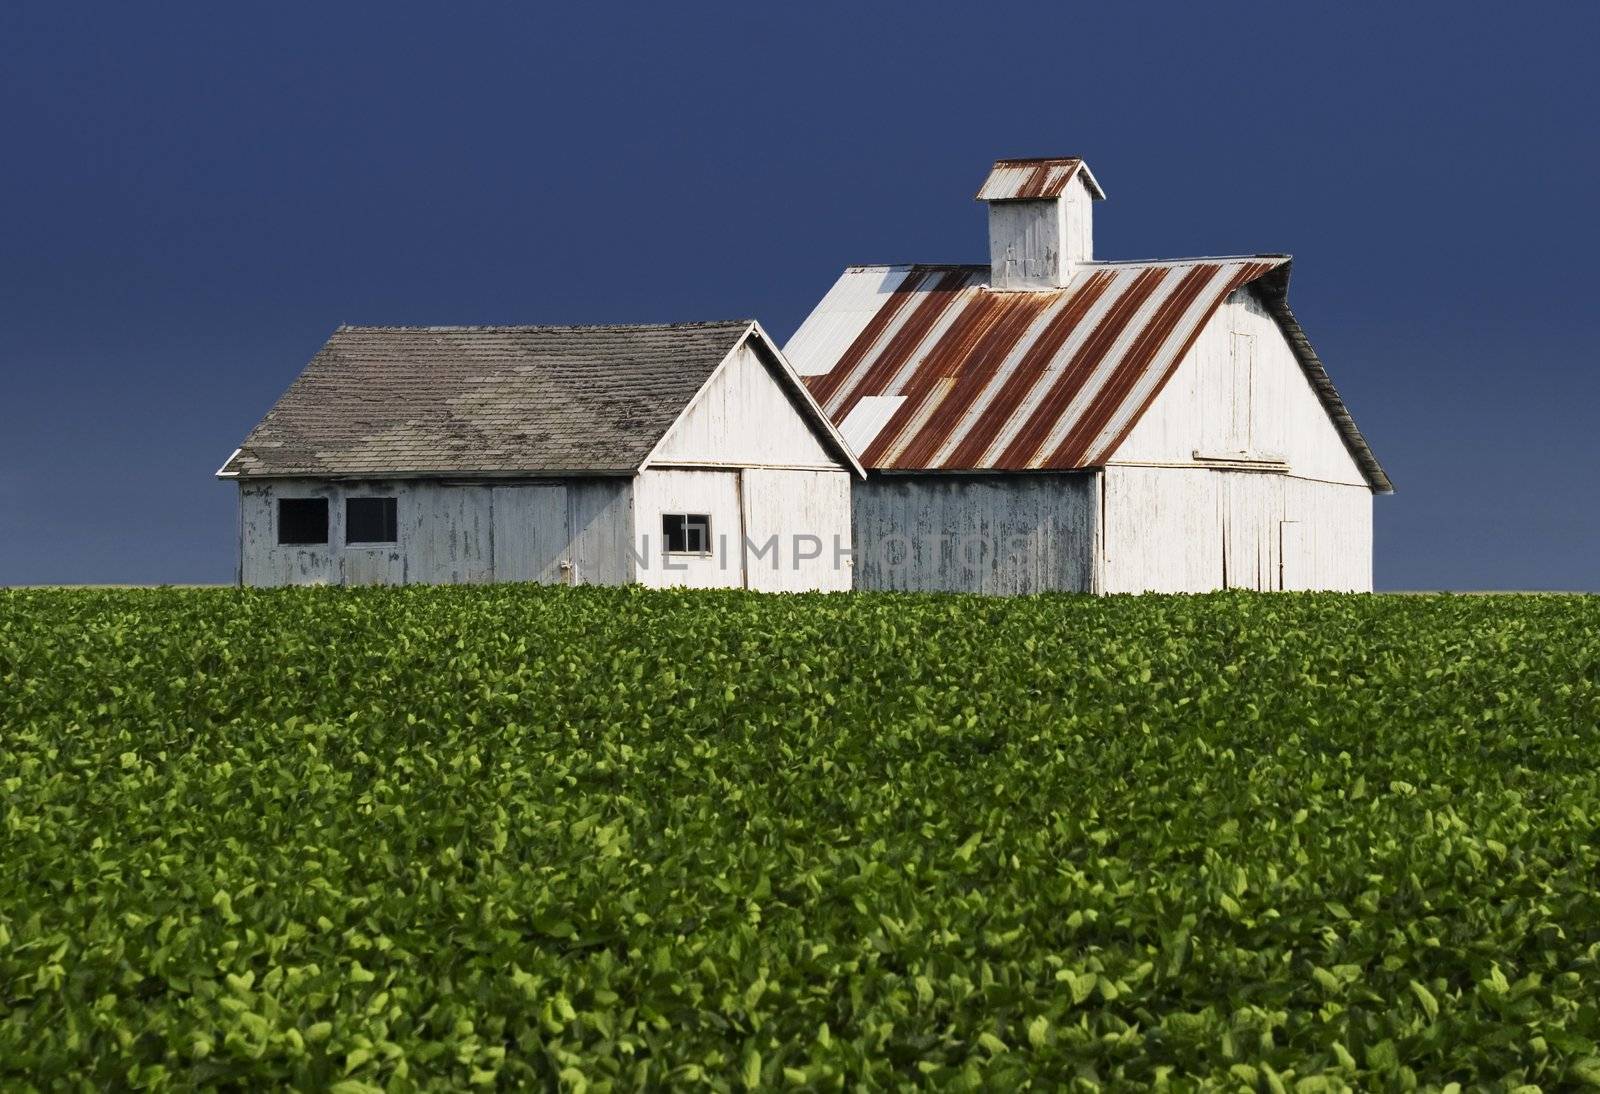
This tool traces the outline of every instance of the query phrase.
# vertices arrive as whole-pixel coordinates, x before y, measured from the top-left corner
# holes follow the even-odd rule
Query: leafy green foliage
[[[509,1085],[762,1087],[1159,1085],[1292,1090],[1600,1085],[1600,601],[1554,597],[1384,598],[1323,595],[995,599],[870,595],[797,597],[491,587],[387,590],[0,591],[0,1080],[144,1087],[285,1082],[340,1091]]]

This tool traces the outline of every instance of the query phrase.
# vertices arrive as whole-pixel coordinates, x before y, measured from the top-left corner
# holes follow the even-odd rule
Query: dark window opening
[[[710,552],[710,517],[704,514],[664,514],[663,519],[663,535],[666,551],[670,553],[686,553],[705,554]]]
[[[353,497],[346,500],[346,526],[345,543],[350,544],[379,543],[395,543],[397,539],[397,499],[393,497]]]
[[[328,540],[328,502],[326,498],[279,498],[278,503],[278,543],[287,545],[296,544],[326,544]]]

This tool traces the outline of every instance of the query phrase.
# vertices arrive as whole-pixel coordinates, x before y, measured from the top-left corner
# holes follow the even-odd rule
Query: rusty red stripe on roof
[[[1089,380],[1094,370],[1146,300],[1160,285],[1170,271],[1158,267],[1142,270],[1101,321],[1095,331],[1035,409],[1028,421],[994,463],[995,467],[1005,469],[1027,469],[1032,456],[1044,441],[1060,415]]]
[[[1048,324],[959,444],[944,464],[951,468],[975,467],[993,439],[1015,412],[1017,406],[1039,379],[1073,331],[1112,283],[1113,276],[1107,271],[1096,271],[1076,290],[1066,307]]]
[[[1106,426],[1190,306],[1219,271],[1217,265],[1201,265],[1188,269],[1162,301],[1150,322],[1146,323],[1102,386],[1071,433],[1059,447],[1038,465],[1049,468],[1076,467],[1088,447]]]
[[[972,352],[973,347],[991,323],[1005,294],[990,291],[973,293],[966,298],[965,305],[922,360],[918,369],[901,393],[908,397],[863,455],[864,461],[870,460],[877,466],[885,453],[895,447],[908,423],[914,420],[924,398],[944,378],[957,374]]]
[[[806,377],[807,385],[817,403],[825,405],[882,335],[899,312],[909,304],[920,303],[920,292],[933,275],[932,271],[915,266],[901,282],[827,373]]]
[[[986,267],[905,267],[900,290],[874,298],[877,312],[851,341],[829,377],[816,377],[812,389],[832,388],[828,409],[836,422],[843,420],[864,395],[900,394],[907,397],[862,458],[871,467],[900,469],[983,470],[1063,469],[1099,465],[1111,457],[1166,385],[1228,293],[1284,265],[1278,256],[1254,256],[1248,259],[1209,259],[1157,264],[1126,263],[1084,267],[1065,288],[1003,294],[980,286]],[[1013,177],[1027,178],[1036,165],[1027,163]]]
[[[883,385],[894,376],[907,361],[949,308],[964,305],[967,301],[962,291],[967,285],[969,273],[965,268],[942,270],[933,284],[923,291],[912,312],[879,353],[867,366],[860,379],[849,389],[834,392],[839,402],[834,419],[841,422],[863,395],[884,394]]]
[[[1024,198],[1037,198],[1044,195],[1050,172],[1050,165],[1041,162],[1033,168],[1028,178],[1018,190],[1018,196]]]
[[[1027,333],[1042,312],[1057,296],[1053,293],[1003,293],[1003,302],[993,321],[977,340],[963,360],[955,363],[955,370],[935,370],[957,378],[957,382],[938,396],[938,402],[915,436],[893,459],[894,466],[926,467],[1002,363]]]
[[[1111,441],[1096,451],[1086,451],[1079,457],[1085,466],[1101,465],[1122,445],[1134,427],[1166,387],[1187,355],[1207,323],[1204,317],[1193,328],[1171,356],[1162,376]],[[1256,280],[1275,267],[1270,263],[1254,263],[1242,268],[1226,282],[1221,290],[1215,294],[1212,310],[1237,289]],[[1084,444],[1088,446],[1104,427],[1102,424],[1092,434],[1084,433]]]
[[[996,161],[976,196],[980,200],[998,201],[1047,199],[1059,197],[1084,168],[1081,159],[1067,157],[1012,159]]]

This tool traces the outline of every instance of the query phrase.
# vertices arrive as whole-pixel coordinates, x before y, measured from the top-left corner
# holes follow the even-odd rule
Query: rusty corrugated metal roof
[[[1032,200],[1058,198],[1075,177],[1081,177],[1095,199],[1104,199],[1105,195],[1091,171],[1081,159],[1073,157],[1027,159],[1005,159],[997,160],[976,197],[980,201]]]
[[[1098,466],[1109,458],[1162,389],[1210,317],[1233,290],[1265,277],[1286,287],[1288,256],[1264,255],[1155,262],[1084,263],[1062,289],[1007,293],[988,288],[988,266],[853,267],[846,272],[785,349],[833,421],[844,422],[864,397],[904,397],[861,450],[861,463],[878,470],[1064,470]],[[1309,376],[1375,490],[1390,486],[1312,352],[1295,341],[1297,326],[1285,328]],[[1266,293],[1277,309],[1285,314],[1284,289]]]

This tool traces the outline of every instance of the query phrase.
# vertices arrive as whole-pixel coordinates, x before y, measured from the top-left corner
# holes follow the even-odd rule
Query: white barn
[[[1393,489],[1286,302],[1290,258],[1278,255],[1110,263],[1093,258],[1092,210],[1104,191],[1080,159],[998,161],[977,196],[989,206],[990,263],[848,267],[784,349],[869,472],[854,488],[855,588],[1016,593],[1048,590],[1197,592],[1223,588],[1371,590],[1373,496]]]
[[[517,581],[743,588],[784,591],[850,589],[850,482],[862,469],[776,346],[754,321],[652,326],[560,327],[341,327],[217,473],[239,485],[239,580],[243,585],[454,583]]]

